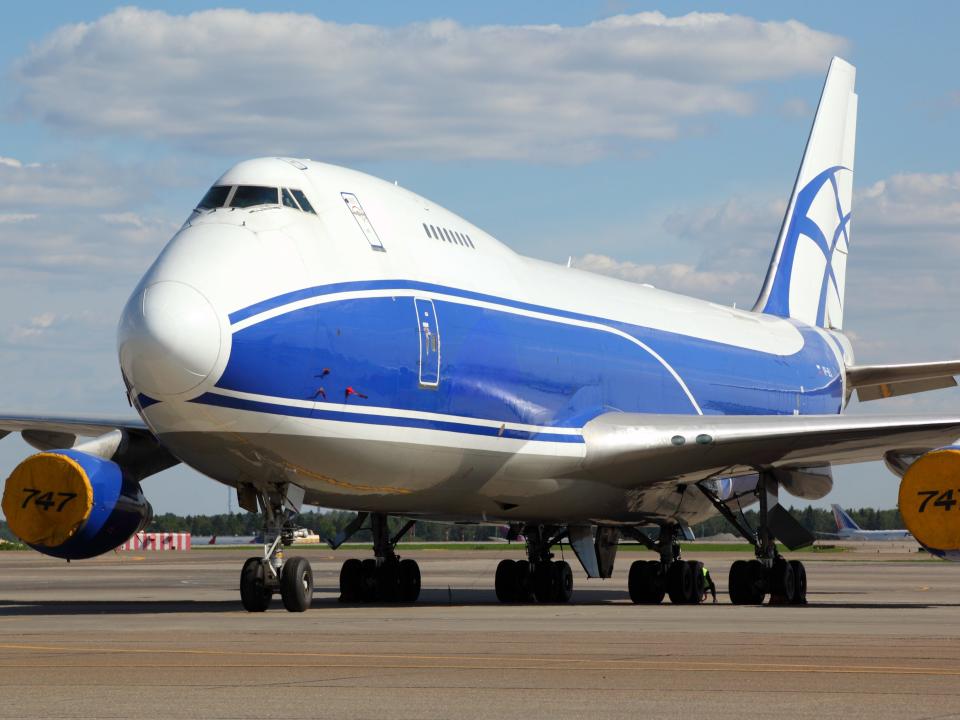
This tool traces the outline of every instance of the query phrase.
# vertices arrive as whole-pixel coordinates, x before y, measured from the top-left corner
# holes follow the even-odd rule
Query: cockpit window
[[[198,209],[211,209],[221,207],[224,205],[231,188],[230,186],[212,186],[197,206]]]
[[[291,191],[298,202],[303,211],[313,214],[317,214],[302,191],[295,189]]]
[[[241,185],[237,187],[231,202],[231,207],[244,208],[260,205],[270,204],[274,205],[278,204],[278,188],[273,187],[253,186],[245,186]]]
[[[296,202],[293,198],[289,190],[284,187],[281,192],[282,204],[287,207],[298,210],[300,209]]]

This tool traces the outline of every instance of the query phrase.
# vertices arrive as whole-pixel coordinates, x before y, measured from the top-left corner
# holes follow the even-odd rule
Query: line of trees
[[[149,530],[159,532],[189,532],[198,536],[252,536],[262,531],[263,521],[261,514],[242,511],[237,513],[202,516],[179,516],[170,513],[156,516]],[[419,522],[405,536],[406,541],[480,541],[505,536],[505,530],[501,527]],[[355,512],[332,510],[323,512],[304,512],[295,519],[297,524],[314,532],[324,538],[332,538],[355,518]],[[392,533],[398,533],[406,520],[391,516],[388,523]],[[351,541],[362,542],[373,541],[369,530],[361,530],[354,535]]]
[[[150,530],[167,532],[188,531],[195,535],[257,535],[262,527],[262,517],[258,514],[241,512],[208,516],[180,516],[172,514],[157,515]],[[451,524],[420,521],[406,536],[406,540],[437,541],[478,541],[505,536],[505,527]],[[352,521],[356,514],[346,511],[303,512],[297,519],[298,524],[315,532],[322,537],[332,537]],[[864,529],[895,529],[905,527],[897,509],[880,510],[872,508],[862,508],[849,511],[852,518]],[[804,508],[789,507],[790,511],[804,527],[813,532],[829,533],[837,530],[832,511],[808,506]],[[731,533],[732,529],[724,518],[718,516],[692,527],[697,537],[707,537],[723,533]],[[759,518],[755,509],[744,512],[744,517],[750,526],[756,527]],[[363,530],[354,535],[354,540],[361,542],[371,540],[369,531]],[[398,532],[404,521],[398,518],[389,518],[392,532]]]
[[[253,536],[262,529],[262,518],[259,514],[243,512],[213,515],[192,515],[184,516],[168,513],[156,516],[148,530],[156,532],[189,532],[197,536]],[[505,527],[450,524],[421,521],[406,536],[405,540],[433,541],[481,541],[505,536]],[[356,516],[352,512],[332,510],[301,513],[297,520],[298,524],[325,538],[332,537]],[[864,529],[895,529],[905,527],[897,509],[879,510],[868,507],[849,511],[852,518]],[[835,532],[836,525],[831,511],[809,506],[805,508],[790,508],[791,512],[809,531],[826,533]],[[725,518],[715,517],[692,527],[697,538],[733,532]],[[744,517],[750,526],[756,527],[758,517],[755,509],[744,512]],[[4,521],[0,520],[0,537],[9,540],[15,539]],[[356,533],[353,540],[358,542],[371,541],[369,530]],[[390,517],[391,532],[398,532],[404,520]]]
[[[905,527],[898,509],[881,510],[870,508],[848,509],[849,514],[862,529],[873,530],[901,529]],[[804,527],[812,532],[825,533],[836,533],[837,527],[831,510],[811,507],[797,508],[790,506],[789,511]],[[697,537],[708,537],[714,535],[734,532],[724,517],[717,516],[692,527]],[[757,511],[750,509],[743,514],[748,524],[755,529],[759,519]]]

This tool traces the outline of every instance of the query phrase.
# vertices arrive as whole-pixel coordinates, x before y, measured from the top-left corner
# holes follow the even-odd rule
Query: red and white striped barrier
[[[127,541],[117,548],[117,550],[168,551],[187,551],[191,549],[191,534],[186,532],[172,533],[147,533],[141,532],[133,535]]]

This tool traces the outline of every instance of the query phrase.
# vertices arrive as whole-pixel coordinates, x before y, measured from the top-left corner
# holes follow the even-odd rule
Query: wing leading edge
[[[0,431],[4,436],[12,432],[32,431],[58,433],[84,437],[94,437],[116,429],[123,430],[150,432],[141,419],[128,417],[122,418],[99,416],[77,417],[62,417],[43,415],[21,414],[11,414],[9,415],[0,415]]]
[[[28,444],[41,451],[74,448],[117,462],[129,473],[139,479],[152,475],[179,463],[179,459],[173,456],[157,439],[145,424],[138,418],[121,418],[100,416],[70,417],[23,414],[0,415],[0,439],[17,431]],[[95,438],[81,441],[80,438]]]
[[[883,460],[889,454],[913,455],[950,444],[960,436],[960,416],[690,416],[605,413],[583,427],[587,453],[580,473],[587,478],[623,487],[637,487],[664,482],[683,483],[696,482],[712,476],[731,476],[750,473],[760,469],[795,468]]]

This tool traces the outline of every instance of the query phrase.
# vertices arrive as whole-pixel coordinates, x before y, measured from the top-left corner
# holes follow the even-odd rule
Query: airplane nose
[[[118,342],[121,368],[135,389],[151,396],[169,396],[188,392],[202,383],[210,374],[216,365],[221,350],[221,327],[218,315],[206,297],[191,285],[175,281],[161,281],[149,285],[129,299],[120,323]]]

